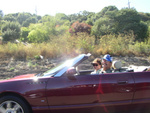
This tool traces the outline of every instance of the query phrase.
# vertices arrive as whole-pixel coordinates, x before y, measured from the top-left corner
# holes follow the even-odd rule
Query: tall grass
[[[150,56],[150,38],[149,38],[143,42],[134,41],[135,39],[135,37],[133,33],[132,32],[127,34],[111,35],[113,34],[109,35],[106,35],[100,38],[102,39],[99,40],[99,44],[97,46],[95,52],[96,50],[97,54],[104,54],[108,53],[113,55],[120,56],[120,55],[123,56]]]
[[[130,50],[132,51],[134,55],[139,56],[149,56],[150,58],[150,44],[149,44],[146,42],[137,42],[133,45],[129,45]]]
[[[129,45],[133,45],[134,43],[134,35],[132,32],[127,34],[125,35],[126,34],[113,35],[115,34],[106,35],[100,38],[99,43],[96,47],[96,50],[95,50],[97,54],[105,54],[107,53],[118,56],[118,55],[122,55],[123,56],[131,54],[131,52],[129,48]]]
[[[114,35],[115,34],[106,35],[102,37],[98,40],[98,44],[95,45],[95,39],[94,37],[84,33],[79,33],[79,34],[71,36],[66,34],[67,35],[62,36],[54,37],[49,41],[44,43],[34,43],[26,45],[19,43],[20,44],[10,43],[0,45],[0,58],[2,59],[7,58],[11,58],[25,60],[36,58],[41,55],[45,58],[54,58],[64,56],[76,56],[77,54],[86,53],[92,53],[92,54],[97,56],[102,55],[109,53],[109,54],[118,56],[119,55],[124,56],[128,55],[129,56],[133,55],[140,56],[146,56],[150,57],[150,37],[146,40],[143,42],[134,42],[134,37],[135,37],[133,33]]]

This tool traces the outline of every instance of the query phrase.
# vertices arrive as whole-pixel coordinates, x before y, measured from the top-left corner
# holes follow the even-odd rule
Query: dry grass
[[[113,55],[120,56],[120,55],[124,56],[128,55],[128,56],[132,55],[141,56],[145,56],[150,57],[150,37],[147,41],[143,42],[134,42],[134,35],[131,33],[125,35],[121,34],[117,35],[106,35],[102,37],[98,40],[98,44],[97,45],[93,44],[95,43],[95,39],[94,37],[84,33],[79,33],[78,35],[70,36],[71,35],[66,35],[57,37],[53,37],[49,42],[41,43],[37,43],[25,45],[20,43],[20,44],[9,43],[1,45],[0,46],[0,57],[1,59],[5,58],[24,59],[24,60],[36,58],[40,55],[44,56],[44,58],[53,58],[71,55],[69,56],[74,56],[78,54],[85,53],[89,53],[89,52],[96,56],[103,55],[108,53]]]

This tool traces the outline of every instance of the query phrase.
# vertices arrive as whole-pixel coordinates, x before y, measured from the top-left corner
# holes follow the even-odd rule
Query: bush
[[[110,53],[108,54],[115,55],[120,55],[124,56],[128,54],[129,52],[129,45],[132,44],[133,44],[134,40],[134,35],[132,32],[127,35],[122,34],[116,35],[113,34],[107,35],[102,36],[100,40],[99,39],[99,43],[96,47],[95,54],[96,54],[100,55]]]
[[[15,22],[8,22],[2,26],[2,33],[3,41],[15,41],[15,40],[20,38],[20,24]]]
[[[145,42],[137,42],[133,45],[130,45],[129,47],[132,52],[137,56],[146,56],[150,55],[150,44],[149,44]]]
[[[43,29],[37,29],[35,30],[31,30],[33,31],[29,32],[28,38],[29,42],[36,43],[47,42],[45,41],[49,40],[49,37],[47,32]]]
[[[91,32],[91,26],[85,23],[80,23],[77,21],[78,22],[74,22],[69,30],[69,31],[72,35],[75,34],[79,33],[80,32],[84,32],[90,34]]]
[[[24,42],[28,42],[28,38],[27,38],[30,31],[27,27],[22,27],[21,30],[21,35],[20,40]]]

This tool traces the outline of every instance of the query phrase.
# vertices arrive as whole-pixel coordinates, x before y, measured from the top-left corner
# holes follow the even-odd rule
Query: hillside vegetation
[[[19,13],[4,15],[2,11],[0,11],[0,29],[1,27],[0,34],[1,38],[0,53],[0,58],[2,59],[7,58],[11,58],[23,60],[34,59],[40,59],[41,55],[44,58],[55,58],[63,56],[74,56],[78,54],[85,53],[91,53],[96,56],[99,56],[108,53],[115,56],[139,56],[150,57],[150,13],[144,13],[138,12],[133,7],[132,9],[124,8],[120,10],[114,6],[109,6],[104,8],[99,12],[97,13],[85,11],[82,11],[76,14],[66,15],[62,13],[58,13],[54,16],[46,15],[42,17],[34,14],[26,13]]]

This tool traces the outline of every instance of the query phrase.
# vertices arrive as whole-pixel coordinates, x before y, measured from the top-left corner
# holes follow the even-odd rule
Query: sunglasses
[[[98,66],[98,64],[91,64],[94,66]]]

